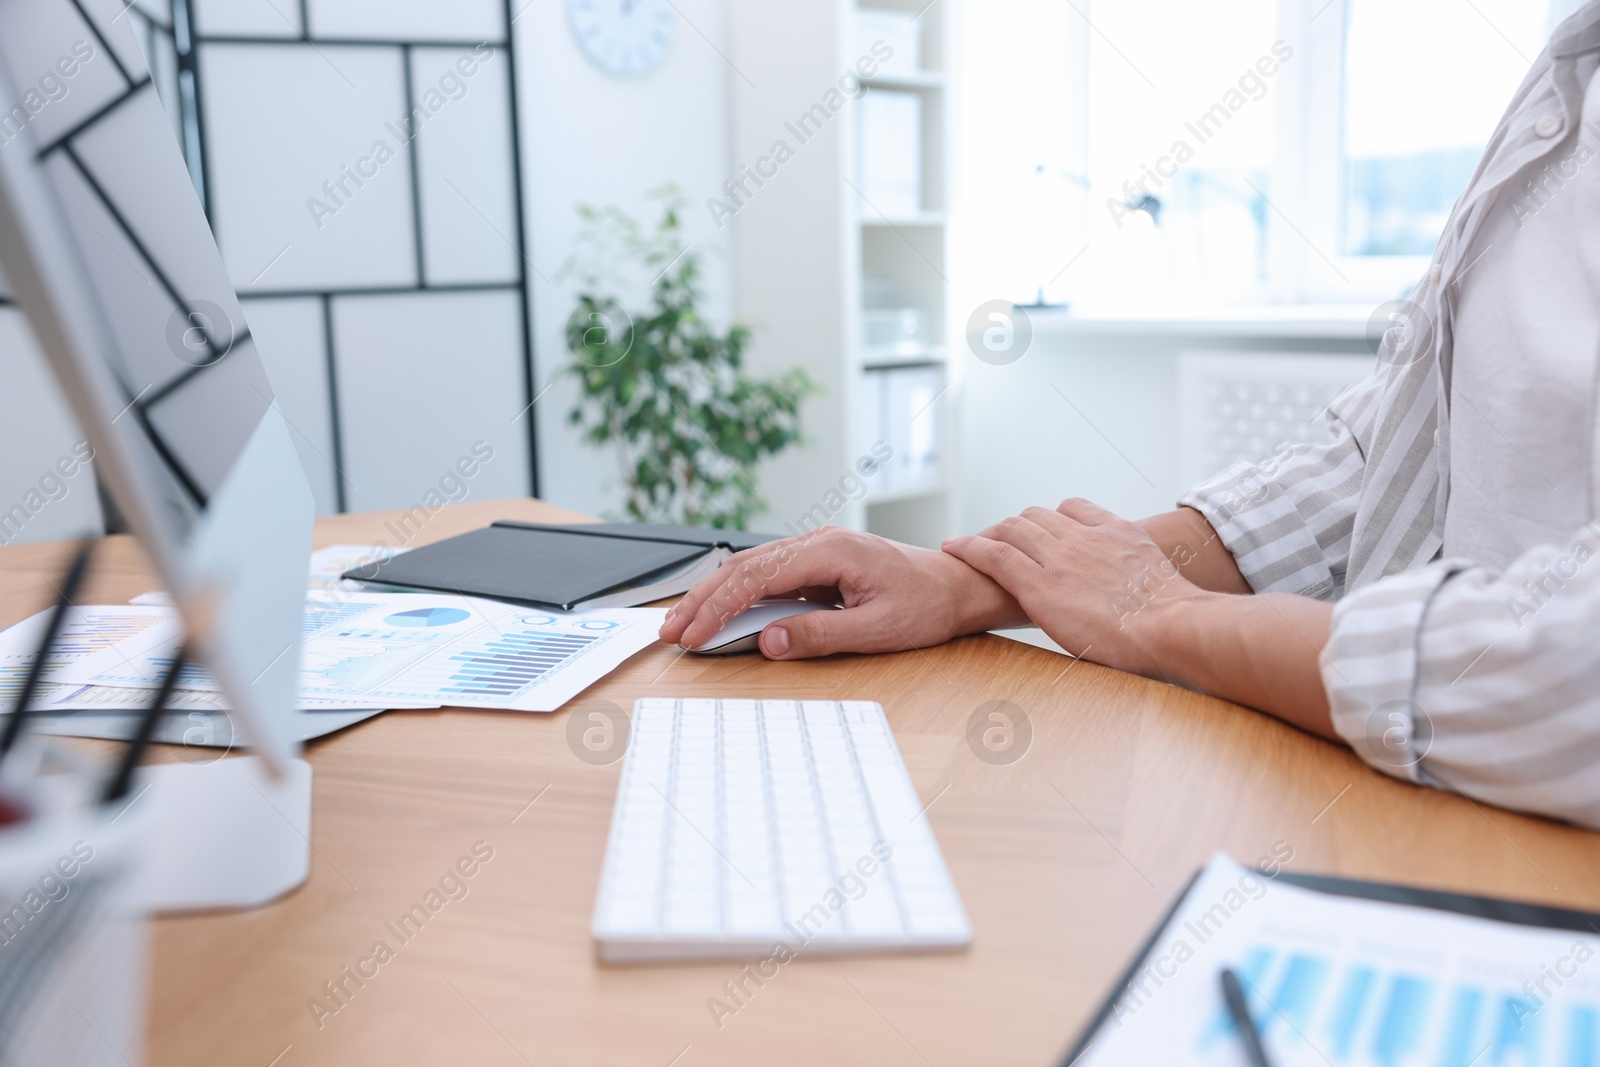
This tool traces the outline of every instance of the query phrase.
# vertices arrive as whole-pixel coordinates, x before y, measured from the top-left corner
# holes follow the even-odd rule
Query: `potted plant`
[[[617,207],[580,206],[579,250],[562,273],[579,279],[581,287],[565,331],[572,360],[565,371],[579,383],[580,397],[567,416],[591,444],[613,447],[626,492],[625,513],[630,520],[741,529],[765,506],[752,479],[756,464],[801,441],[799,404],[818,387],[799,367],[769,381],[752,378],[742,365],[750,330],[737,322],[720,331],[701,316],[701,253],[684,243],[681,222],[683,195],[670,184],[649,194],[662,203],[662,215],[651,231]],[[647,306],[630,312],[616,293],[625,283],[616,267],[625,262],[650,276]]]

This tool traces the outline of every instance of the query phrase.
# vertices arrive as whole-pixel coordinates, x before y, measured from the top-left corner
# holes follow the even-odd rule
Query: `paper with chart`
[[[70,608],[47,661],[47,680],[51,674],[88,656],[167,623],[174,614],[170,608],[131,606],[89,606]],[[45,610],[0,632],[0,709],[9,710],[15,705],[44,635],[50,612]],[[108,710],[145,707],[154,694],[143,688],[117,687],[113,689],[45,680],[36,691],[31,705],[38,711],[92,705]],[[195,693],[180,691],[174,694],[172,707],[222,710],[220,695],[213,692]]]
[[[1224,965],[1239,972],[1267,1049],[1276,1067],[1546,1067],[1600,1066],[1600,931],[1579,933],[1513,925],[1431,909],[1339,897],[1272,881],[1219,856],[1196,883],[1080,1061],[1083,1066],[1185,1064],[1236,1067],[1246,1062],[1236,1033],[1222,1005],[1217,976]]]
[[[110,686],[42,681],[31,702],[31,730],[38,734],[116,739],[130,738],[140,718],[126,712],[143,710],[151,704],[158,690],[144,686]],[[57,669],[172,622],[172,608],[129,606],[85,606],[70,608],[47,661],[49,668]],[[169,697],[167,714],[155,727],[154,740],[175,744],[227,748],[235,744],[235,726],[223,695],[215,690],[174,690]],[[0,713],[13,711],[44,634],[49,612],[41,612],[0,632]],[[383,712],[382,708],[356,707],[344,699],[302,699],[295,732],[300,741],[321,737]]]
[[[106,649],[126,638],[137,635],[170,618],[173,613],[169,607],[131,606],[74,607],[68,608],[61,630],[51,651],[52,660],[64,661]],[[12,657],[33,655],[44,636],[51,611],[42,611],[0,631],[0,656]],[[0,702],[5,699],[5,692],[0,689]]]
[[[65,675],[80,662],[100,652],[120,660],[123,642],[168,640],[182,629],[171,606],[86,606],[70,607],[47,662],[47,672],[32,701],[33,711],[48,712],[87,710],[112,711],[144,710],[152,702],[160,675],[151,680],[111,684],[73,680]],[[45,631],[50,611],[41,612],[0,632],[0,713],[14,707]],[[222,713],[229,709],[228,703],[202,669],[185,671],[185,687],[176,688],[169,701],[170,710]],[[371,707],[339,696],[301,696],[297,706],[306,711],[357,710]],[[436,707],[438,702],[410,702],[407,707]]]
[[[467,597],[413,593],[314,594],[308,597],[300,681],[301,696],[389,707],[424,704],[551,712],[655,640],[665,610],[636,608],[568,613],[545,611]],[[176,619],[57,669],[53,681],[116,686],[154,686],[171,663],[182,632]],[[215,681],[199,670],[181,675],[185,688],[216,689]]]
[[[247,747],[248,739],[226,711],[190,710],[170,713],[154,725],[153,741],[182,746],[192,750],[206,748],[219,750],[216,758],[229,749]],[[34,715],[29,729],[35,734],[127,740],[140,723],[137,715],[90,711]],[[297,716],[293,729],[294,737],[302,742],[322,737],[383,713],[384,708],[317,711]]]

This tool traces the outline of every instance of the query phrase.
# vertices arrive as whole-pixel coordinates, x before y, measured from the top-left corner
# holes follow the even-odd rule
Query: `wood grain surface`
[[[1600,837],[1394,781],[1366,767],[1350,753],[1234,705],[988,635],[891,655],[773,664],[755,656],[699,659],[659,645],[642,652],[578,699],[630,707],[641,695],[874,699],[884,706],[974,927],[974,945],[964,953],[849,959],[796,958],[718,1022],[706,1004],[740,974],[736,964],[599,966],[587,933],[620,765],[580,761],[567,742],[568,710],[549,715],[451,710],[391,712],[308,746],[315,782],[312,872],[307,885],[268,908],[154,921],[148,1063],[158,1066],[618,1064],[687,1067],[713,1064],[1040,1065],[1053,1063],[1183,882],[1218,849],[1250,864],[1282,842],[1294,851],[1287,868],[1600,909]],[[0,549],[0,623],[9,624],[47,605],[70,546],[55,544]],[[110,537],[81,603],[119,603],[157,585],[135,544]],[[417,544],[507,518],[571,521],[581,517],[531,500],[454,505],[427,521]],[[386,928],[475,847],[494,856],[405,944]],[[966,738],[974,713],[996,699],[1020,708],[1032,730],[1000,763]],[[375,540],[391,512],[319,520],[317,545]],[[360,986],[343,975],[382,940],[394,955]],[[344,979],[338,1011],[317,1013],[307,1003]]]

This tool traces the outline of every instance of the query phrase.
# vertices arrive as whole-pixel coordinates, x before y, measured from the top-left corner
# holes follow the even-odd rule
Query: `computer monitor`
[[[254,750],[272,766],[283,768],[297,749],[294,731],[299,650],[314,504],[290,435],[121,0],[0,0],[0,260],[13,296],[27,317],[95,454],[95,470],[156,565],[183,616],[193,654],[213,672]]]

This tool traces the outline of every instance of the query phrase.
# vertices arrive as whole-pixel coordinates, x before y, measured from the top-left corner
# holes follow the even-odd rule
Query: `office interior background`
[[[567,417],[578,398],[567,329],[578,295],[579,205],[614,206],[653,225],[664,185],[682,191],[682,253],[699,258],[706,319],[749,326],[748,369],[760,377],[802,366],[819,387],[802,405],[803,443],[746,472],[770,506],[749,525],[774,532],[832,521],[927,545],[1030,505],[1083,495],[1128,516],[1165,510],[1185,486],[1232,461],[1268,458],[1281,441],[1317,440],[1326,403],[1365,371],[1497,120],[1551,28],[1576,1],[1474,0],[1461,17],[1439,18],[1440,0],[1236,0],[1223,8],[1166,0],[830,0],[646,0],[659,36],[619,53],[581,0],[136,0],[128,7],[323,513],[411,507],[430,499],[461,457],[486,444],[493,458],[442,489],[453,500],[529,495],[591,514],[620,515],[626,491],[614,449],[588,442]],[[91,477],[55,473],[81,439],[19,312],[0,302],[0,541],[49,540],[103,527]],[[643,307],[654,278],[618,262],[617,297]],[[893,458],[861,470],[883,444]]]

